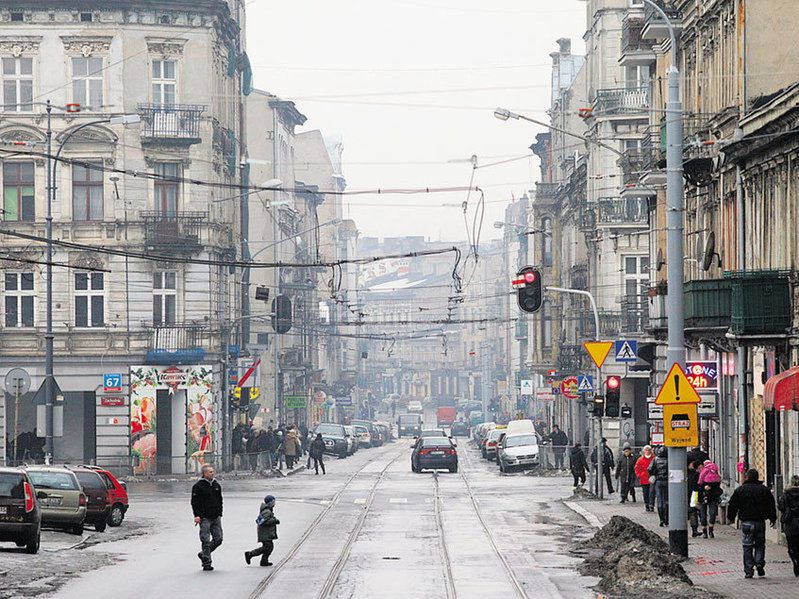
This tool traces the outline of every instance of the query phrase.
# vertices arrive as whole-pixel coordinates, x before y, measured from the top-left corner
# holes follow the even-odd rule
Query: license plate
[[[41,500],[41,501],[44,506],[55,507],[56,507],[60,506],[62,501],[61,498],[45,498]]]
[[[4,515],[8,513],[8,508],[5,506],[0,506],[0,515]]]
[[[328,446],[332,446],[333,444],[333,442],[331,441],[325,441],[325,445]]]
[[[433,455],[444,455],[444,452],[442,451],[434,451],[430,453]]]

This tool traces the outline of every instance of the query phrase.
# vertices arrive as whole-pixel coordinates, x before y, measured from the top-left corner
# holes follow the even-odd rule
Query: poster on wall
[[[134,459],[134,474],[155,473],[158,446],[157,423],[157,393],[159,389],[168,390],[171,397],[181,391],[185,391],[185,403],[186,431],[185,455],[200,465],[204,460],[205,453],[213,451],[214,424],[213,385],[213,371],[211,366],[194,365],[190,366],[133,366],[130,372],[131,454]]]

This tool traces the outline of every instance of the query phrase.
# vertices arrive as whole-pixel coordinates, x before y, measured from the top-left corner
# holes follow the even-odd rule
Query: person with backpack
[[[698,481],[698,496],[703,538],[714,538],[714,526],[716,522],[720,500],[723,493],[721,486],[721,479],[718,466],[710,460],[705,460],[700,471]]]
[[[793,475],[790,481],[790,485],[780,497],[778,505],[781,515],[780,519],[783,526],[783,531],[785,535],[788,548],[788,553],[793,565],[793,571],[795,576],[799,577],[799,476]]]
[[[260,507],[259,515],[256,520],[257,530],[257,539],[262,546],[252,550],[244,552],[245,562],[250,565],[252,557],[261,556],[260,562],[260,566],[272,566],[273,564],[269,562],[269,558],[274,548],[274,541],[278,538],[277,531],[277,527],[281,522],[274,516],[275,497],[271,495],[267,495],[264,499]]]
[[[755,567],[759,577],[765,576],[766,520],[770,521],[773,527],[776,523],[776,509],[775,502],[770,490],[759,479],[759,472],[755,469],[751,469],[746,472],[744,483],[735,489],[728,504],[727,518],[733,523],[738,516],[742,536],[743,558],[745,578],[749,579],[753,578]]]
[[[317,436],[311,444],[309,454],[311,460],[312,458],[316,476],[319,474],[319,467],[321,466],[323,475],[326,475],[324,460],[323,462],[323,457],[325,449],[325,444],[321,433],[317,433]]]

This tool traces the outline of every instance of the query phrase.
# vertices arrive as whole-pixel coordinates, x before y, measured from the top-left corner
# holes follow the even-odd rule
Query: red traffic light
[[[606,385],[608,389],[617,389],[620,387],[621,381],[620,377],[616,376],[611,376],[606,379]]]
[[[536,276],[535,272],[529,272],[525,273],[524,278],[527,283],[531,283],[535,282],[536,278]]]

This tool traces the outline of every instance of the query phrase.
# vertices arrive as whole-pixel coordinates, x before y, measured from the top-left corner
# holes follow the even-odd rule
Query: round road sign
[[[8,372],[5,378],[5,389],[9,394],[16,395],[23,395],[29,391],[31,382],[30,376],[27,371],[21,368],[14,368]]]

